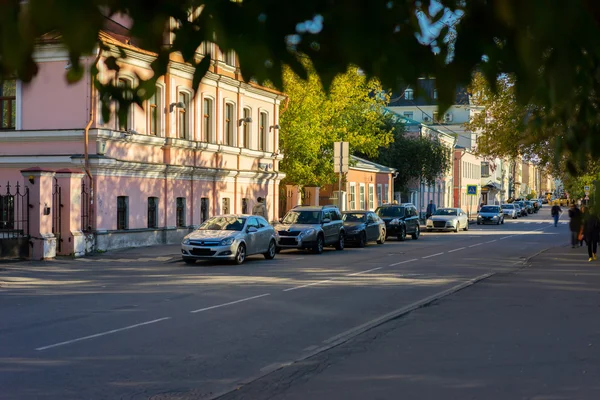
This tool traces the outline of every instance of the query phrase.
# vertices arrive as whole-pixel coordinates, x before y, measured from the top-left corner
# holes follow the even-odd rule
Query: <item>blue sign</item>
[[[467,195],[477,195],[477,185],[467,185]]]

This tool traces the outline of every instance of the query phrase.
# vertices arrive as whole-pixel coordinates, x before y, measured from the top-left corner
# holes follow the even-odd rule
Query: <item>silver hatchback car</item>
[[[263,217],[248,215],[225,215],[214,217],[207,220],[196,230],[185,236],[181,244],[182,258],[186,263],[191,264],[200,259],[218,259],[234,261],[238,265],[243,263],[248,255],[261,254],[267,259],[274,259],[276,252],[275,230]]]

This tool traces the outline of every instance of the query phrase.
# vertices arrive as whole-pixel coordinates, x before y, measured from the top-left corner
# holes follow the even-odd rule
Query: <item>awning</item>
[[[501,190],[501,186],[499,184],[490,181],[483,187],[487,187],[490,190],[494,190],[499,191]]]

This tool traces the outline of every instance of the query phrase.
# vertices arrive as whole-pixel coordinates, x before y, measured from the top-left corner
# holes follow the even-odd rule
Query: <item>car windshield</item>
[[[227,231],[240,231],[243,229],[246,219],[247,218],[233,217],[213,217],[203,223],[197,230],[204,230]]]
[[[321,212],[319,211],[297,210],[288,212],[284,218],[282,223],[289,224],[320,224],[320,218]]]
[[[485,206],[481,208],[480,212],[483,213],[492,213],[499,212],[499,207],[493,206]]]
[[[404,214],[404,208],[402,207],[381,207],[376,210],[376,214],[380,217],[402,217]]]
[[[515,206],[511,204],[504,204],[500,207],[502,207],[502,209],[514,209]]]
[[[438,209],[434,214],[434,215],[447,216],[456,216],[457,214],[457,210],[455,209]]]
[[[366,221],[366,214],[358,213],[347,213],[343,215],[343,221],[346,222],[361,222],[361,223]]]

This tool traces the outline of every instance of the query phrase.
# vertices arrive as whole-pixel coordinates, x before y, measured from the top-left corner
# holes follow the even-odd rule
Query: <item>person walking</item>
[[[257,202],[253,207],[252,214],[255,215],[261,216],[266,219],[268,219],[268,212],[266,206],[264,203],[265,198],[259,197],[257,198]]]
[[[551,209],[551,214],[554,220],[554,227],[557,227],[559,218],[563,211],[558,203],[554,203],[554,204]]]
[[[576,248],[579,241],[578,237],[582,226],[582,215],[581,210],[574,203],[569,210],[569,215],[570,221],[569,226],[571,234],[571,242],[572,248]]]
[[[432,200],[430,200],[426,210],[426,218],[429,219],[436,211],[436,207]]]
[[[587,210],[585,207],[582,216],[583,214],[583,235],[587,245],[588,251],[589,262],[597,259],[597,252],[598,242],[600,239],[600,220],[594,213]]]

